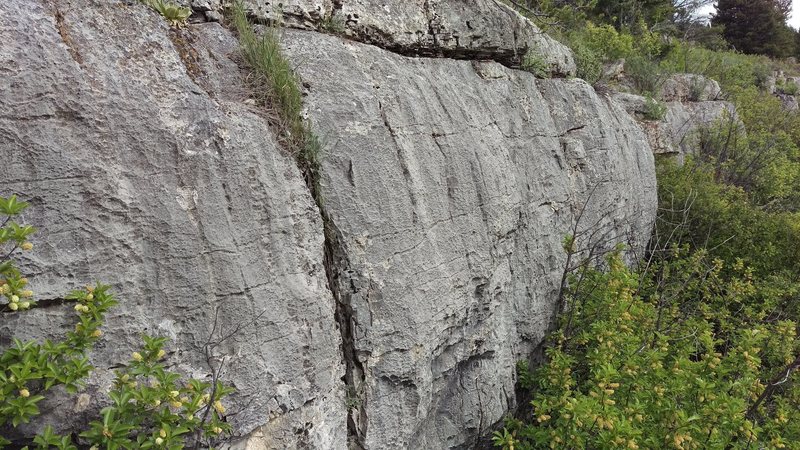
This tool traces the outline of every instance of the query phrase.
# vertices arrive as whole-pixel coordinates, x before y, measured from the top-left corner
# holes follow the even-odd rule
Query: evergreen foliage
[[[794,33],[785,23],[788,17],[788,10],[789,4],[774,0],[719,0],[717,4],[717,12],[713,18],[712,24],[724,27],[723,37],[737,50],[749,54],[764,54],[776,57],[788,57],[794,53]]]

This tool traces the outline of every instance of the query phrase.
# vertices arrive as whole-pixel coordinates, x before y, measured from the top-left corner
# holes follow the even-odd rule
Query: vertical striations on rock
[[[344,448],[346,435],[342,365],[332,299],[323,270],[323,227],[318,211],[292,158],[282,153],[259,111],[244,102],[249,97],[237,64],[229,59],[239,50],[235,39],[217,23],[201,24],[186,30],[171,30],[159,15],[140,4],[100,0],[13,0],[0,3],[0,158],[0,194],[17,193],[34,203],[27,220],[42,230],[34,237],[38,249],[25,265],[40,300],[55,298],[96,279],[111,284],[121,301],[108,318],[104,338],[91,360],[97,368],[86,392],[95,406],[110,384],[112,364],[126,361],[140,345],[142,332],[171,337],[169,362],[180,372],[203,378],[210,372],[200,350],[217,322],[217,336],[243,328],[220,346],[215,365],[225,360],[224,379],[238,390],[230,419],[240,432],[257,431],[265,448]],[[2,319],[0,337],[4,348],[12,337],[58,336],[73,320],[70,307],[57,305]],[[85,417],[66,398],[48,406],[45,420],[62,429]]]
[[[526,358],[540,342],[551,322],[564,258],[561,242],[591,191],[584,226],[598,223],[609,228],[613,242],[629,242],[637,249],[647,240],[655,211],[654,160],[644,135],[632,118],[580,80],[536,80],[533,75],[494,63],[406,57],[372,46],[310,32],[285,31],[284,44],[305,85],[307,113],[324,144],[322,200],[338,243],[334,289],[349,315],[353,351],[351,393],[357,397],[351,417],[359,443],[366,448],[466,448],[514,407],[514,374],[516,361]]]
[[[540,79],[517,69],[530,51],[547,64],[550,76],[568,77],[576,70],[570,52],[498,0],[418,0],[388,3],[369,0],[245,0],[251,14],[262,22],[280,19],[299,30],[284,30],[283,44],[303,83],[306,114],[323,145],[320,212],[291,156],[282,150],[249,90],[234,37],[219,23],[198,23],[178,31],[138,2],[87,0],[9,0],[0,6],[0,143],[0,194],[18,193],[34,202],[30,221],[40,227],[39,252],[25,262],[40,298],[55,299],[72,287],[97,279],[113,284],[122,302],[108,320],[106,339],[92,357],[97,370],[86,392],[95,400],[110,385],[111,367],[137,348],[140,331],[172,337],[175,369],[201,378],[210,371],[199,351],[217,321],[223,330],[243,329],[220,348],[228,379],[239,391],[231,420],[243,437],[237,446],[252,449],[312,448],[421,449],[471,448],[517,404],[514,389],[516,362],[531,355],[552,323],[565,257],[561,241],[581,215],[580,229],[596,227],[609,248],[620,241],[637,251],[648,238],[656,208],[653,156],[645,134],[629,114],[579,79]],[[55,304],[0,323],[0,345],[11,337],[55,336],[70,323],[70,310]],[[93,411],[74,411],[68,399],[56,398],[45,418],[65,429]],[[207,17],[219,17],[219,0],[181,0]],[[319,33],[337,29],[343,38]]]

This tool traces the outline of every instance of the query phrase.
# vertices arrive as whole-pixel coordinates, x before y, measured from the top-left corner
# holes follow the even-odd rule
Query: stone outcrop
[[[777,71],[768,77],[765,83],[765,90],[771,94],[775,95],[781,102],[782,107],[787,111],[793,112],[800,109],[800,104],[798,101],[798,93],[800,93],[800,77],[786,77],[782,71]]]
[[[539,344],[555,311],[555,298],[564,260],[561,241],[592,190],[584,226],[600,221],[617,239],[639,247],[651,223],[655,204],[652,154],[640,129],[626,113],[600,97],[582,80],[537,80],[530,74],[491,63],[402,57],[375,47],[308,32],[285,32],[286,53],[295,61],[306,88],[306,106],[314,128],[325,143],[322,186],[323,204],[331,219],[339,248],[335,262],[338,296],[351,315],[346,326],[351,329],[353,391],[358,393],[359,405],[352,415],[359,441],[367,448],[468,448],[487,426],[497,422],[515,405],[513,380],[516,361],[527,356]]]
[[[228,57],[236,55],[237,43],[219,24],[202,24],[183,31],[170,30],[163,19],[140,4],[86,0],[51,3],[25,0],[0,4],[0,33],[6,42],[0,50],[0,193],[17,193],[34,204],[25,218],[42,230],[34,238],[36,250],[25,265],[38,299],[52,305],[16,315],[3,314],[0,333],[4,349],[12,335],[24,338],[58,337],[75,322],[70,305],[57,301],[71,290],[98,279],[111,285],[121,301],[108,318],[104,336],[91,361],[97,368],[82,403],[96,405],[108,388],[114,364],[127,361],[140,344],[142,332],[171,337],[169,364],[178,371],[204,378],[211,372],[201,352],[204,344],[241,326],[241,330],[220,346],[213,362],[217,368],[224,358],[224,379],[239,390],[228,410],[239,413],[229,419],[242,433],[257,429],[277,448],[299,447],[340,448],[346,437],[342,357],[333,301],[323,268],[323,223],[294,160],[280,151],[260,111],[247,106],[241,71]],[[98,411],[69,403],[45,406],[46,420],[63,428]]]
[[[668,101],[663,104],[666,109],[664,117],[659,120],[652,120],[647,117],[648,99],[642,96],[625,93],[612,93],[611,97],[614,101],[639,120],[642,127],[646,133],[649,144],[655,154],[662,155],[670,155],[682,160],[684,155],[692,153],[697,147],[702,132],[710,127],[732,120],[736,127],[743,127],[737,115],[735,107],[732,103],[720,100],[716,101]]]
[[[671,75],[663,83],[660,90],[660,99],[667,102],[701,102],[721,100],[721,89],[717,81],[708,78],[697,74],[680,73]]]
[[[46,420],[65,428],[94,414],[111,378],[113,365],[128,358],[143,331],[172,338],[170,361],[174,369],[201,378],[211,371],[200,350],[213,334],[242,328],[220,346],[211,364],[225,363],[224,378],[238,390],[229,408],[240,448],[415,449],[471,448],[517,404],[514,388],[516,362],[529,357],[551,325],[564,261],[562,241],[580,214],[579,230],[596,226],[609,247],[621,241],[638,250],[648,238],[656,207],[653,156],[645,134],[629,114],[580,80],[540,79],[514,68],[532,47],[550,64],[552,74],[568,75],[575,69],[569,52],[504,5],[490,1],[335,2],[300,0],[282,1],[282,21],[301,30],[284,30],[283,46],[302,80],[307,117],[324,146],[319,210],[291,156],[282,149],[247,84],[233,35],[218,23],[195,23],[182,30],[169,29],[160,16],[137,2],[98,0],[11,0],[0,4],[0,35],[8,38],[0,53],[0,155],[0,196],[15,192],[34,203],[26,219],[42,229],[34,241],[37,251],[23,263],[44,306],[25,314],[3,317],[0,339],[56,337],[71,325],[74,313],[58,299],[70,289],[98,279],[111,284],[122,302],[108,318],[104,339],[91,358],[97,368],[77,408],[69,397],[58,397],[47,408]],[[250,13],[262,20],[276,19],[274,2],[249,0]],[[221,6],[214,0],[191,0],[198,16],[216,17]],[[321,34],[336,16],[345,18],[342,37]]]
[[[520,68],[528,52],[542,60],[551,76],[571,76],[575,74],[575,65],[570,49],[544,33],[534,24],[499,0],[416,0],[389,2],[374,0],[291,0],[278,7],[275,1],[246,0],[245,4],[254,17],[261,20],[283,20],[291,26],[345,34],[349,38],[368,43],[406,55],[429,56],[476,60],[494,60],[510,67]]]

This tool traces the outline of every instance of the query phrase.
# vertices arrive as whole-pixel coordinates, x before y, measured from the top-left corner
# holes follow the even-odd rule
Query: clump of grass
[[[182,7],[180,5],[162,0],[142,0],[143,3],[156,11],[166,19],[170,26],[179,27],[183,26],[191,15],[192,11],[190,8]]]
[[[693,79],[690,86],[689,91],[689,100],[693,102],[697,102],[702,100],[707,86],[707,81],[704,79],[701,80],[697,79]]]
[[[331,14],[325,16],[322,21],[320,25],[322,30],[332,34],[339,35],[344,33],[346,29],[346,24],[344,19],[341,15]]]
[[[241,2],[235,2],[231,9],[231,22],[238,35],[242,53],[253,74],[254,89],[258,95],[258,99],[263,105],[274,109],[275,114],[272,118],[273,125],[278,129],[282,142],[296,157],[306,179],[307,184],[318,203],[321,201],[319,185],[321,144],[316,136],[311,132],[309,124],[302,117],[302,98],[299,82],[288,60],[281,51],[279,32],[276,26],[265,27],[263,34],[256,34],[247,16],[246,10]]]

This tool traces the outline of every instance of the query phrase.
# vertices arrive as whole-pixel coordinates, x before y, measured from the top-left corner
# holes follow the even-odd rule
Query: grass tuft
[[[311,131],[310,126],[302,116],[302,98],[299,81],[288,60],[281,52],[279,30],[276,26],[266,26],[263,33],[257,34],[249,20],[244,5],[239,0],[231,6],[230,22],[238,35],[243,57],[252,70],[253,89],[262,105],[275,111],[274,115],[271,119],[272,125],[278,130],[280,142],[291,151],[304,173],[305,179],[317,203],[321,205],[321,196],[319,186],[321,146],[319,140]]]

